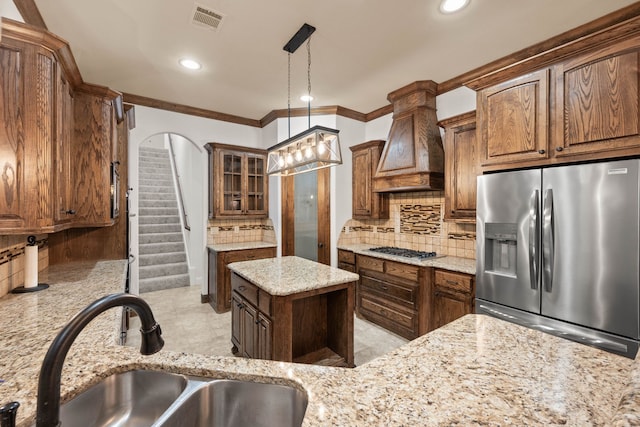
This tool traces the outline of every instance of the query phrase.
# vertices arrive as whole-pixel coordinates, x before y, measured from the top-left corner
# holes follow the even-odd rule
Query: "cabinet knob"
[[[261,322],[259,319],[255,321],[255,324],[260,324]]]
[[[560,152],[563,151],[563,147],[556,147],[556,151]]]
[[[76,211],[72,209],[68,210],[67,209],[66,214],[72,215],[75,215],[76,213]]]
[[[545,154],[546,151],[543,149],[542,149],[537,152],[540,154]]]

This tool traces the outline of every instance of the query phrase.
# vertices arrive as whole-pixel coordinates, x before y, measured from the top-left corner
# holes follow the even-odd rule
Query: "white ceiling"
[[[271,110],[287,108],[287,53],[281,48],[305,22],[318,28],[311,38],[313,106],[337,105],[367,113],[388,104],[387,93],[417,80],[445,81],[489,62],[573,28],[635,2],[627,0],[472,0],[469,6],[457,15],[443,15],[438,10],[439,0],[197,0],[203,5],[226,15],[220,29],[215,32],[193,26],[191,21],[194,4],[193,0],[35,0],[49,30],[69,41],[84,81],[108,86],[119,91],[259,120]],[[306,106],[298,97],[306,92],[307,57],[305,44],[292,55],[292,107]],[[178,59],[189,56],[204,64],[200,71],[190,71],[178,66]]]

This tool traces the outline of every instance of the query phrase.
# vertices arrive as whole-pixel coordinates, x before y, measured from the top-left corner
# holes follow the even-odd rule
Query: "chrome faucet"
[[[61,373],[64,361],[71,345],[79,334],[90,321],[106,310],[118,306],[125,306],[134,310],[140,318],[142,338],[140,352],[144,355],[151,355],[161,350],[164,344],[161,334],[161,327],[155,320],[149,305],[140,297],[126,293],[106,295],[95,301],[77,314],[64,326],[53,341],[47,353],[44,358],[39,377],[37,401],[37,410],[36,427],[57,427],[61,425],[59,418],[60,412],[60,393]]]

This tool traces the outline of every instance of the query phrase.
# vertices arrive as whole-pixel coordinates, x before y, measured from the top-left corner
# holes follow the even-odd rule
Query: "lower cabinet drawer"
[[[236,274],[232,274],[231,282],[232,288],[235,291],[248,301],[255,306],[258,306],[258,288],[254,285],[246,280],[240,277]]]
[[[407,306],[413,309],[417,309],[418,286],[401,285],[384,281],[365,275],[361,275],[360,284],[360,290],[364,293],[371,293],[372,291],[380,294],[385,299],[390,299],[394,301]]]
[[[355,266],[354,265],[342,262],[338,262],[338,268],[344,270],[351,272],[356,272]]]
[[[366,295],[359,295],[358,307],[360,315],[377,324],[408,339],[415,339],[418,335],[417,326],[417,313],[399,308]]]

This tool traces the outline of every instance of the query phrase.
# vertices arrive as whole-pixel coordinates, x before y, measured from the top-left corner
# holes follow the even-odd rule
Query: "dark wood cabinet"
[[[75,189],[74,193],[75,226],[86,227],[108,226],[114,224],[111,215],[111,171],[113,139],[117,139],[117,131],[114,127],[115,119],[112,94],[102,95],[99,86],[89,89],[98,93],[80,91],[76,93],[74,101],[75,131],[74,135],[75,141],[73,154],[74,162],[74,169],[73,180]]]
[[[238,219],[251,217],[256,218],[268,218],[268,180],[266,174],[266,151],[262,150],[216,143],[208,143],[205,147],[209,153],[209,218],[217,218]]]
[[[477,112],[477,130],[480,141],[480,159],[482,165],[509,164],[532,160],[538,161],[549,157],[549,69],[545,69],[478,91]]]
[[[256,259],[271,258],[276,256],[276,247],[270,248],[264,248],[228,251],[218,251],[208,248],[208,287],[209,303],[217,313],[223,313],[228,311],[232,307],[231,300],[231,272],[226,265],[234,262],[247,261]]]
[[[639,70],[640,36],[572,58],[554,66],[553,71],[555,87],[553,109],[553,119],[554,123],[553,144],[556,157],[561,158],[572,156],[592,154],[610,156],[618,151],[623,151],[619,155],[627,154],[624,150],[635,149],[631,154],[637,154],[640,143],[640,122],[639,118],[640,92],[640,75]]]
[[[0,150],[3,154],[3,163],[0,167],[0,228],[3,234],[53,233],[73,227],[94,227],[114,224],[110,217],[110,180],[109,169],[115,128],[111,100],[120,94],[103,87],[83,83],[66,42],[45,30],[6,20],[3,24],[3,35],[0,47],[1,76],[0,83],[0,122]],[[98,114],[87,114],[87,96],[99,98],[101,103],[106,103]]]
[[[466,84],[477,91],[477,135],[480,148],[479,154],[482,170],[488,171],[617,158],[640,155],[640,37],[634,29],[627,34],[622,33],[613,38],[599,38],[590,45],[587,39],[581,41],[582,47],[573,51],[566,47],[559,49],[555,60],[552,52],[547,52],[513,66],[517,70],[525,69],[527,62],[538,66],[538,70],[514,78],[515,70],[507,68]],[[509,81],[501,81],[502,76]]]
[[[462,273],[448,271],[446,270],[434,269],[433,294],[432,325],[433,329],[438,328],[466,314],[473,313],[475,292],[475,282],[473,276]]]
[[[389,196],[385,193],[379,193],[373,192],[372,180],[378,166],[378,163],[383,149],[385,141],[381,140],[376,140],[350,147],[352,154],[352,217],[355,219],[389,219]]]
[[[232,343],[233,345],[232,352],[243,357],[265,359],[271,359],[271,347],[272,335],[271,320],[262,313],[238,292],[233,292],[232,301]]]
[[[346,250],[338,249],[338,268],[355,273],[356,272],[355,259],[355,254],[351,251]]]
[[[473,111],[438,122],[440,126],[444,128],[445,132],[444,146],[445,152],[445,206],[444,217],[445,221],[468,222],[475,222],[476,208],[476,179],[479,172],[478,161],[478,148],[476,142],[476,112]]]
[[[232,353],[243,357],[342,367],[353,367],[353,282],[283,296],[272,295],[236,274],[232,273]]]
[[[430,269],[362,255],[356,255],[356,262],[359,278],[356,295],[356,309],[359,316],[379,325],[408,339],[413,339],[431,330],[429,309],[430,301]]]

